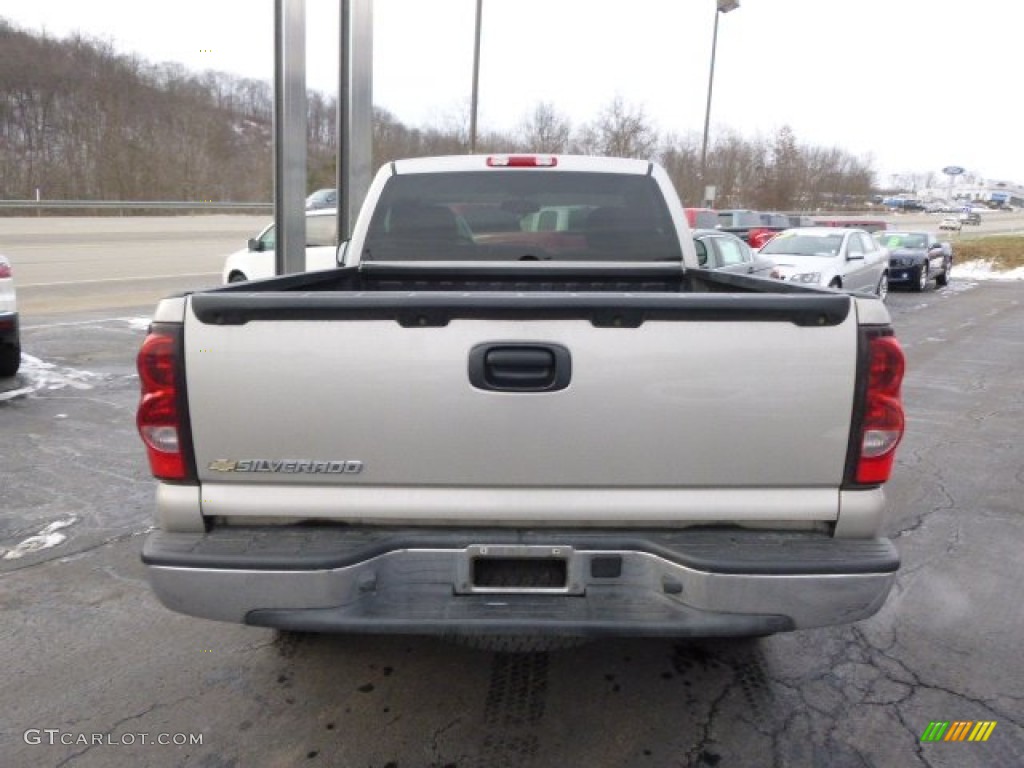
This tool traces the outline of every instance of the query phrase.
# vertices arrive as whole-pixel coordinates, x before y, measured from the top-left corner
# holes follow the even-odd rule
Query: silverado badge
[[[360,474],[364,466],[362,461],[354,460],[294,460],[272,459],[217,459],[207,464],[210,471],[225,473],[271,473],[294,474]]]

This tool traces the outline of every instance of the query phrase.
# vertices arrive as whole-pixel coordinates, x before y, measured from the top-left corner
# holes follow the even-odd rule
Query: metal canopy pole
[[[275,0],[274,174],[275,230],[275,273],[279,275],[306,270],[306,233],[304,209],[307,181],[307,113],[305,45],[305,0]]]
[[[707,185],[707,154],[715,65],[718,32],[719,16],[737,9],[739,5],[739,0],[716,0],[716,6],[713,30],[707,97],[703,134],[700,171],[701,181],[705,188],[703,206],[711,207],[715,204],[710,193],[714,188]]]
[[[340,14],[341,32],[338,113],[338,143],[337,181],[339,206],[337,212],[338,236],[341,241],[350,237],[355,220],[371,183],[372,171],[372,36],[372,0],[340,0]]]
[[[469,149],[470,154],[476,154],[479,80],[480,48],[482,17],[482,0],[477,0],[476,9],[473,67],[471,98]]]

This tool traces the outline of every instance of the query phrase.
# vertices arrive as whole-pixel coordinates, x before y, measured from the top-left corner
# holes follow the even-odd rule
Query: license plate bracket
[[[579,577],[580,560],[571,546],[524,545],[481,545],[468,546],[458,561],[456,592],[464,594],[484,593],[503,594],[583,594],[582,581]]]

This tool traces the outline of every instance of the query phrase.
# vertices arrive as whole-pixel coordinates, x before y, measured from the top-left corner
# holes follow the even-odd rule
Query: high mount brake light
[[[184,421],[179,390],[181,378],[180,331],[163,331],[155,329],[144,340],[137,357],[137,364],[141,388],[141,398],[137,412],[137,428],[146,447],[152,474],[159,479],[180,481],[191,479],[190,462],[185,454]]]
[[[870,335],[868,340],[869,348],[868,377],[855,476],[856,483],[868,485],[881,484],[889,479],[895,457],[895,450],[904,433],[905,423],[900,391],[905,368],[905,358],[898,341],[893,335]]]
[[[553,167],[557,165],[557,158],[549,155],[530,155],[526,156],[514,155],[497,155],[488,157],[486,162],[489,167]]]

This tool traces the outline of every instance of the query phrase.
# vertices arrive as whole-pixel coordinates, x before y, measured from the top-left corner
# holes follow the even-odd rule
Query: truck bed
[[[596,326],[635,327],[647,320],[667,318],[736,321],[763,319],[784,321],[803,326],[830,326],[843,322],[853,306],[850,296],[777,281],[704,270],[682,270],[679,264],[595,266],[538,264],[470,265],[464,263],[420,265],[376,264],[235,284],[192,295],[190,303],[197,318],[205,324],[232,325],[258,320],[353,318],[396,320],[401,325],[441,325],[456,317],[523,315],[537,320],[587,316]],[[739,303],[735,294],[746,294]]]

